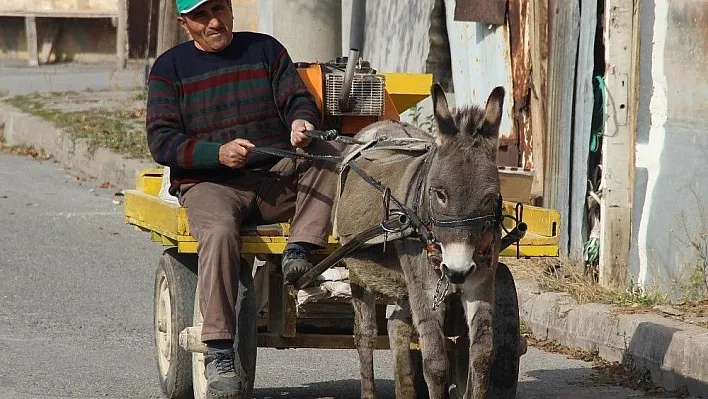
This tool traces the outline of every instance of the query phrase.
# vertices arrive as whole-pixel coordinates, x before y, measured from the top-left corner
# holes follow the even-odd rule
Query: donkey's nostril
[[[464,281],[467,274],[463,272],[456,270],[450,269],[444,262],[441,266],[441,270],[443,274],[447,276],[451,283],[456,284],[462,284]]]
[[[473,262],[467,270],[450,269],[445,263],[442,263],[440,269],[443,274],[447,276],[451,283],[456,284],[463,284],[468,276],[474,273],[476,269],[476,264]]]

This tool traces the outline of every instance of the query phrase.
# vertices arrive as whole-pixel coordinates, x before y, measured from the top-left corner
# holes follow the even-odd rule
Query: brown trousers
[[[180,204],[186,208],[190,230],[198,243],[198,283],[200,308],[203,318],[201,340],[235,339],[237,324],[244,325],[245,320],[238,320],[237,302],[239,295],[239,282],[249,270],[241,270],[240,231],[242,224],[265,224],[283,222],[291,222],[288,242],[307,242],[324,247],[331,232],[331,212],[336,186],[336,164],[331,162],[284,158],[270,170],[282,173],[295,172],[282,177],[246,173],[227,183],[205,182],[181,186],[179,196]],[[340,155],[341,145],[314,139],[305,150],[306,153],[322,155]]]

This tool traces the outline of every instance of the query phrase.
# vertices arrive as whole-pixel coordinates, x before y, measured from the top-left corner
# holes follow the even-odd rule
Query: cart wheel
[[[499,262],[495,278],[495,306],[493,322],[493,341],[496,354],[491,368],[490,383],[488,394],[490,398],[514,399],[516,395],[521,351],[521,339],[519,327],[519,315],[518,302],[515,285],[511,273],[505,264]],[[461,309],[453,312],[450,322],[461,330],[455,331],[461,333],[449,354],[450,358],[450,384],[449,397],[453,399],[462,398],[467,382],[469,363],[469,342],[466,325]]]
[[[195,399],[206,399],[206,392],[208,381],[205,374],[204,354],[200,352],[192,352],[192,371],[193,391]],[[199,306],[199,291],[197,288],[194,298],[193,326],[201,326],[203,322],[203,318]]]
[[[171,399],[192,398],[191,354],[179,346],[179,334],[185,328],[191,326],[193,312],[194,294],[197,283],[197,256],[179,254],[176,248],[169,248],[163,252],[155,275],[154,296],[154,327],[157,363],[161,388],[164,394]]]
[[[504,399],[514,399],[516,395],[519,371],[520,358],[522,354],[518,300],[513,276],[506,265],[498,262],[495,285],[495,313],[493,322],[494,340],[496,355],[492,364],[489,392],[489,397]]]

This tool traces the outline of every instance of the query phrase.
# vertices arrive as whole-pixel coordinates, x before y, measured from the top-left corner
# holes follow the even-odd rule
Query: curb
[[[126,158],[103,148],[98,148],[92,151],[89,147],[86,139],[73,140],[68,133],[41,118],[27,114],[7,104],[0,104],[0,132],[4,128],[5,141],[9,145],[23,145],[39,147],[65,166],[102,182],[108,182],[121,189],[134,187],[136,179],[143,169],[160,167],[156,163],[146,160]]]
[[[579,348],[590,351],[597,351],[600,357],[607,360],[620,362],[632,360],[639,366],[648,369],[655,384],[669,391],[686,390],[693,396],[708,397],[708,330],[694,325],[652,314],[619,314],[613,306],[595,303],[579,305],[568,293],[541,292],[537,283],[529,281],[516,281],[521,318],[537,338],[556,341],[565,346]]]

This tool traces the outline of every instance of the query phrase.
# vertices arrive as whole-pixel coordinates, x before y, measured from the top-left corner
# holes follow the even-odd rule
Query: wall
[[[371,63],[372,67],[383,72],[395,72],[424,73],[430,47],[429,31],[430,27],[430,17],[436,0],[419,0],[412,2],[408,2],[385,0],[368,0],[367,4],[365,28],[365,40],[363,52],[363,58]],[[349,49],[349,37],[352,0],[342,0],[342,48],[346,53]]]
[[[61,26],[55,41],[50,61],[63,60],[94,61],[103,57],[111,61],[115,59],[115,30],[110,19],[43,19],[38,19],[38,38],[48,34]],[[117,0],[2,0],[0,4],[0,11],[18,11],[39,12],[66,11],[112,13],[117,13],[118,5]],[[24,19],[19,17],[0,17],[0,58],[19,59],[27,60],[27,46],[24,27]]]
[[[499,85],[505,89],[505,94],[502,119],[500,127],[500,133],[502,140],[507,139],[512,135],[513,101],[513,93],[509,31],[507,25],[490,25],[474,22],[454,21],[455,0],[446,0],[448,32],[452,57],[452,70],[457,104],[463,105],[476,104],[484,106],[490,92]]]
[[[53,11],[62,10],[94,12],[118,12],[118,2],[115,0],[2,0],[0,3],[0,11],[17,11],[21,10],[38,12],[43,11]]]
[[[83,62],[114,61],[116,56],[115,31],[110,19],[63,19],[52,20],[43,18],[37,20],[38,37],[46,35],[59,25],[61,26],[53,46],[52,51],[48,60],[40,60],[40,62],[71,61]],[[24,22],[24,18],[14,17],[0,17],[0,59],[21,60],[27,60],[28,56]]]
[[[686,238],[700,238],[704,244],[708,241],[708,212],[706,199],[708,195],[708,176],[705,172],[708,149],[708,2],[697,0],[646,0],[641,2],[640,18],[641,36],[640,61],[640,90],[636,158],[636,175],[633,212],[633,235],[629,269],[633,282],[648,288],[657,287],[679,296],[682,291],[674,280],[692,274],[698,259],[697,255],[686,242]],[[684,215],[687,222],[682,222]]]
[[[39,37],[62,25],[54,43],[49,62],[62,61],[70,61],[94,63],[99,62],[113,62],[115,58],[115,28],[110,19],[47,19],[41,18],[37,20]],[[148,40],[148,25],[150,25],[149,39],[150,45],[150,56],[154,56],[158,31],[158,13],[160,0],[128,0],[129,54],[130,59],[142,59],[145,55],[145,47]],[[79,10],[89,12],[116,12],[118,0],[0,0],[0,11],[24,11],[47,12],[66,10]],[[28,55],[24,26],[24,19],[20,17],[0,17],[0,60],[26,60]],[[234,11],[234,29],[256,31],[258,27],[257,0],[232,0]],[[151,4],[153,9],[151,21],[148,12]],[[173,23],[178,24],[175,15]]]
[[[341,0],[259,0],[257,5],[258,15],[258,30],[272,35],[281,41],[288,50],[294,62],[327,62],[341,54]]]
[[[257,6],[258,0],[232,0],[234,19],[234,30],[258,31],[258,10]]]

